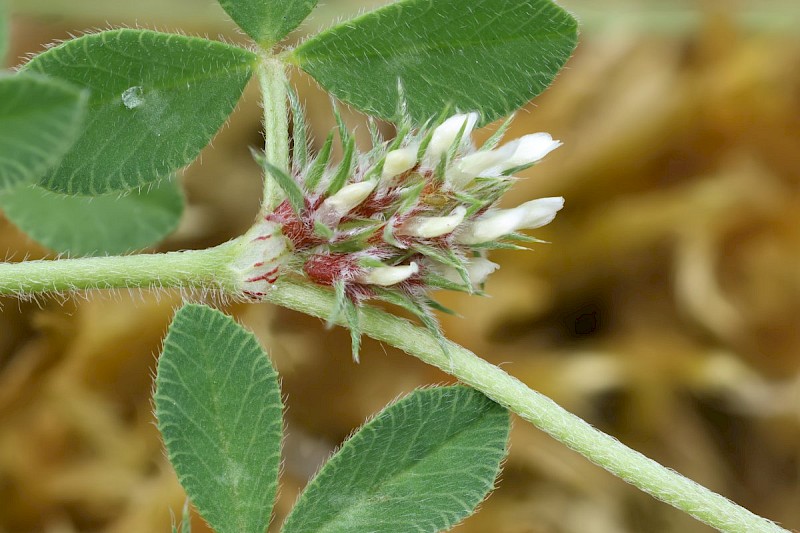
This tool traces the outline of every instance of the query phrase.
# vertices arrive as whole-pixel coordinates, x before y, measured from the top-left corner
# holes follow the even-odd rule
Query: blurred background
[[[507,199],[509,206],[539,196],[565,195],[567,205],[555,222],[534,234],[551,242],[530,252],[496,253],[492,258],[503,266],[487,283],[488,299],[442,293],[440,300],[463,316],[442,318],[446,334],[631,446],[790,529],[800,527],[800,91],[800,4],[796,0],[708,1],[563,0],[583,22],[580,48],[553,86],[517,116],[508,137],[546,130],[565,145],[527,173]],[[179,295],[136,292],[23,302],[0,300],[0,532],[167,532],[185,496],[165,459],[153,420],[150,396],[156,356]],[[284,467],[275,531],[309,477],[341,441],[368,416],[399,395],[421,385],[449,382],[448,377],[389,347],[366,340],[360,365],[351,363],[348,334],[342,329],[327,331],[321,321],[266,305],[238,305],[227,308],[262,339],[279,371],[288,408]],[[498,490],[456,531],[519,533],[709,532],[708,528],[619,481],[518,419]],[[251,86],[229,124],[183,177],[190,205],[179,229],[160,250],[207,247],[241,234],[255,218],[260,188],[259,172],[247,149],[261,144],[257,90]],[[245,42],[212,0],[109,2],[97,0],[12,0],[14,41],[8,67],[49,43],[87,29],[137,25]],[[334,123],[327,98],[307,78],[294,74],[318,141]],[[0,253],[13,259],[49,257],[48,253],[0,218]],[[371,5],[353,0],[328,0],[292,40]],[[347,113],[354,128],[363,117]],[[195,531],[207,531],[194,516]]]

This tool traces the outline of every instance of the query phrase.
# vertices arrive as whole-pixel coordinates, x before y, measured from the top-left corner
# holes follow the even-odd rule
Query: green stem
[[[367,307],[362,309],[360,317],[362,331],[371,337],[392,345],[456,377],[461,381],[477,389],[596,464],[651,495],[685,512],[720,531],[734,533],[787,532],[776,524],[759,516],[629,448],[614,438],[594,428],[586,422],[565,410],[547,397],[529,388],[518,380],[457,344],[448,341],[450,356],[444,354],[438,340],[427,331],[404,320],[374,308]],[[335,305],[335,299],[331,291],[296,281],[284,279],[278,282],[266,298],[270,302],[316,316],[327,319]]]
[[[109,257],[98,257],[54,260],[28,261],[20,263],[0,263],[0,295],[23,296],[38,293],[61,293],[97,289],[140,288],[178,288],[217,289],[229,293],[235,290],[239,282],[231,266],[240,253],[242,244],[238,241],[232,241],[216,247],[205,250]]]
[[[262,93],[262,102],[264,117],[265,157],[268,162],[289,174],[289,131],[287,107],[288,97],[286,71],[286,65],[282,60],[271,57],[264,57],[259,67],[258,77]],[[283,200],[283,193],[276,181],[265,172],[263,209],[269,213]]]

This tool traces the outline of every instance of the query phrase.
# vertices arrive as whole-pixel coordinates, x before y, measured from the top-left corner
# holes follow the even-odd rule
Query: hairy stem
[[[261,62],[258,73],[258,77],[262,93],[262,103],[264,115],[265,160],[289,174],[289,152],[288,99],[286,69],[285,63],[279,59],[271,57],[264,57]],[[263,209],[267,212],[272,211],[280,202],[283,198],[283,192],[269,173],[265,171]]]
[[[235,291],[238,282],[231,265],[240,252],[241,242],[232,241],[207,250],[110,257],[97,257],[54,260],[27,261],[22,263],[0,263],[0,295],[24,296],[39,293],[60,293],[96,289],[143,288],[183,288],[216,289],[226,292]]]
[[[786,532],[783,528],[759,516],[629,448],[614,438],[596,429],[580,418],[570,413],[545,396],[531,389],[515,378],[460,346],[448,341],[450,356],[444,354],[438,340],[427,331],[404,320],[374,308],[362,308],[360,318],[363,332],[371,337],[392,345],[426,362],[439,368],[480,391],[596,464],[651,495],[685,512],[720,531],[733,533]],[[270,302],[316,316],[327,319],[335,305],[333,293],[322,288],[292,280],[285,279],[278,282],[266,298]]]

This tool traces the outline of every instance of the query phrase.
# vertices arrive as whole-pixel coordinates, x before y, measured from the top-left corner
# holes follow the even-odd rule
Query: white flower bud
[[[473,286],[477,288],[485,282],[488,276],[500,268],[500,265],[481,257],[478,257],[470,260],[467,264],[467,271]]]
[[[442,155],[448,151],[455,141],[460,131],[464,129],[462,140],[470,137],[472,131],[476,124],[479,117],[478,113],[472,112],[473,113],[455,115],[447,119],[439,126],[434,131],[426,152],[427,157],[437,163]]]
[[[482,257],[468,259],[465,265],[470,282],[475,290],[478,288],[486,281],[487,277],[501,267],[499,265]],[[454,283],[463,284],[464,281],[458,271],[453,267],[441,265],[438,269],[440,274],[445,278]]]
[[[517,167],[529,165],[539,161],[562,144],[560,141],[554,140],[550,134],[542,132],[526,135],[509,143],[498,150],[505,156],[503,162],[499,164],[497,169],[491,168],[492,174],[487,173],[483,175],[497,175],[507,170]]]
[[[458,238],[458,242],[469,245],[485,243],[522,229],[534,229],[545,225],[552,221],[559,210],[563,208],[564,201],[562,197],[536,199],[525,203],[515,208],[500,210],[488,213],[477,220],[462,234]]]
[[[451,188],[463,188],[473,179],[477,177],[495,177],[512,168],[533,164],[561,145],[560,141],[555,141],[548,133],[535,133],[516,139],[497,149],[489,151],[479,151],[464,157],[449,170],[446,179]]]
[[[405,148],[394,150],[386,154],[385,160],[382,172],[382,179],[387,180],[403,173],[409,170],[415,166],[417,162],[418,147],[414,146],[410,146]]]
[[[419,272],[419,267],[417,263],[413,262],[407,265],[388,267],[379,267],[370,269],[367,273],[363,274],[356,279],[359,283],[383,286],[390,286],[405,281]]]
[[[455,230],[457,226],[462,223],[466,214],[466,208],[462,206],[458,206],[448,216],[434,217],[414,217],[410,219],[399,228],[397,233],[403,235],[408,235],[423,238],[433,238],[448,234]]]
[[[360,204],[373,192],[377,185],[377,181],[371,180],[347,185],[343,187],[336,193],[326,199],[320,207],[319,212],[322,219],[334,218],[336,222]]]

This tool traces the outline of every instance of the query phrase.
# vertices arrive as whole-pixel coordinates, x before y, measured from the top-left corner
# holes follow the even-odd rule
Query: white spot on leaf
[[[130,109],[134,109],[140,107],[144,103],[143,92],[143,88],[140,86],[134,86],[129,88],[122,93],[122,101],[126,108]]]

